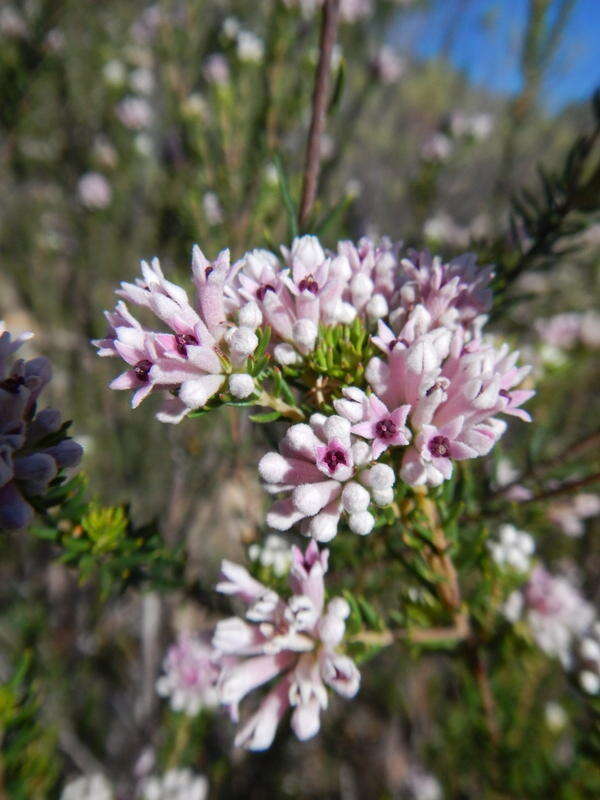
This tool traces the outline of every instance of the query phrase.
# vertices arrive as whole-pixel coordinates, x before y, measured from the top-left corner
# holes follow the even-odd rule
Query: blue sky
[[[392,37],[418,54],[427,58],[440,52],[451,26],[455,24],[455,33],[451,38],[450,57],[457,67],[467,73],[473,83],[505,93],[513,93],[519,89],[518,54],[526,17],[527,0],[439,0],[432,11],[403,15],[401,24]],[[550,69],[544,86],[543,99],[547,108],[554,111],[571,101],[589,97],[594,88],[600,85],[600,0],[577,0],[565,30],[562,44]]]

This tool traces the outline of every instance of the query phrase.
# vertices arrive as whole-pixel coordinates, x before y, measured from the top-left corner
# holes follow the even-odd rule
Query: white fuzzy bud
[[[365,273],[358,273],[353,278],[350,285],[350,289],[354,300],[357,302],[365,301],[372,294],[374,286],[372,281]]]
[[[359,535],[367,535],[372,531],[375,521],[373,515],[367,511],[363,511],[352,515],[349,518],[349,528],[355,533]]]
[[[254,379],[250,375],[242,373],[231,374],[229,381],[229,389],[232,396],[238,399],[243,399],[248,397],[254,393],[255,389]]]
[[[393,470],[389,465],[381,464],[375,464],[372,468],[362,473],[361,481],[374,490],[380,490],[389,488],[393,486],[395,481],[395,475]]]
[[[306,533],[318,542],[328,542],[336,536],[338,519],[340,519],[328,514],[318,514],[309,520]]]
[[[376,321],[384,317],[388,314],[388,305],[384,296],[376,293],[369,301],[366,306],[367,315],[371,321]]]
[[[243,326],[235,329],[229,341],[230,350],[232,355],[237,359],[244,359],[253,353],[258,344],[258,338],[252,329]]]
[[[349,420],[352,423],[357,423],[361,421],[363,417],[363,409],[362,404],[354,402],[355,401],[344,399],[338,399],[333,401],[334,407],[338,414]]]
[[[303,360],[296,350],[288,343],[283,343],[276,345],[273,352],[275,360],[279,363],[286,366],[299,363]]]
[[[328,441],[332,440],[334,438],[340,439],[342,441],[347,442],[349,439],[351,426],[349,420],[346,419],[338,415],[332,415],[325,421],[323,428]]]
[[[318,333],[316,325],[309,319],[303,318],[294,323],[292,333],[294,341],[302,353],[307,353],[313,350]]]
[[[362,486],[356,482],[352,481],[346,484],[342,493],[342,503],[345,511],[351,514],[356,514],[367,510],[370,503],[370,496],[368,491]]]
[[[284,481],[284,477],[289,471],[289,465],[284,457],[274,451],[265,454],[260,460],[258,464],[259,473],[262,479],[271,484],[276,484]]]
[[[328,604],[327,608],[328,612],[343,619],[347,619],[350,614],[350,607],[347,601],[341,597],[334,597]]]
[[[383,489],[372,490],[371,494],[374,503],[381,507],[391,504],[394,498],[394,491],[392,487]]]
[[[354,320],[356,318],[357,312],[354,306],[347,302],[339,301],[335,308],[334,316],[340,324],[351,324]]]
[[[360,440],[353,443],[351,448],[354,464],[357,466],[362,466],[368,463],[371,459],[371,447],[365,440]]]
[[[238,317],[239,325],[253,330],[260,326],[263,320],[262,312],[256,303],[251,301],[247,303],[239,310]]]

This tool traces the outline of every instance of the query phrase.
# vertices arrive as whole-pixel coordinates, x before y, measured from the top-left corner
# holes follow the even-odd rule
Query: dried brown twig
[[[322,13],[322,18],[318,64],[316,70],[312,101],[312,113],[307,145],[302,194],[298,220],[300,229],[304,228],[310,216],[316,196],[321,164],[321,140],[325,129],[331,74],[331,67],[332,55],[336,39],[339,20],[339,0],[326,0]]]

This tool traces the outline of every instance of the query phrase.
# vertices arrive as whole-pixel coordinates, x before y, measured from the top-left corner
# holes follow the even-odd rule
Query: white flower
[[[113,800],[114,796],[112,788],[105,777],[101,774],[93,774],[79,777],[71,781],[64,787],[60,796],[60,800]]]
[[[489,542],[489,548],[493,558],[500,567],[510,567],[519,572],[527,572],[530,567],[530,559],[535,549],[534,539],[528,533],[519,530],[511,524],[506,524],[499,527],[499,541]]]
[[[83,205],[90,209],[101,209],[105,208],[110,204],[112,196],[112,190],[108,181],[102,174],[95,172],[90,172],[82,176],[78,183],[78,191],[79,197]]]
[[[142,785],[142,794],[143,800],[205,800],[208,795],[208,782],[205,776],[196,775],[190,769],[170,769],[162,777],[153,776],[145,780]]]
[[[248,31],[240,31],[237,37],[237,51],[239,59],[245,62],[256,63],[261,61],[264,53],[264,45],[262,40],[252,32]]]
[[[221,205],[217,195],[213,192],[206,192],[203,197],[202,201],[203,209],[208,224],[212,226],[220,224],[223,220],[223,213]]]
[[[272,534],[266,538],[262,545],[258,544],[253,544],[249,549],[249,555],[252,560],[257,561],[263,566],[272,568],[274,573],[278,576],[286,575],[289,571],[292,561],[292,552],[291,547],[287,541],[282,537]]]

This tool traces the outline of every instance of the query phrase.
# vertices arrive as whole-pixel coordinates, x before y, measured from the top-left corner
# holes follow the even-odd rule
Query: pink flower
[[[105,208],[110,204],[112,196],[112,190],[108,181],[101,173],[91,172],[82,176],[78,183],[78,194],[83,205],[90,209],[101,209]]]
[[[389,447],[407,445],[412,435],[405,423],[410,409],[410,405],[403,405],[390,412],[385,404],[376,395],[364,396],[359,403],[354,403],[360,407],[361,417],[351,428],[353,434],[372,440],[372,456],[375,460]],[[335,408],[345,417],[344,411],[352,401],[348,400],[344,401],[334,401]],[[361,392],[356,389],[351,389],[350,392]],[[348,396],[347,389],[342,392]]]
[[[195,715],[204,707],[214,707],[218,701],[216,685],[221,666],[210,644],[210,640],[197,636],[184,635],[179,637],[177,642],[170,647],[166,655],[163,667],[165,674],[158,679],[156,686],[158,694],[163,697],[169,697],[172,710],[182,711],[191,716]]]
[[[525,610],[525,615],[533,636],[539,647],[549,655],[557,657],[566,668],[570,666],[572,661],[571,649],[575,639],[583,634],[593,622],[595,615],[592,606],[587,603],[578,592],[564,577],[552,575],[538,564],[533,570],[529,580],[522,594]]]
[[[381,505],[389,505],[393,496],[394,475],[391,468],[382,464],[370,465],[373,455],[367,443],[352,439],[349,421],[339,416],[326,417],[315,413],[308,424],[293,425],[288,430],[277,452],[266,453],[259,463],[259,472],[267,484],[265,488],[270,493],[286,493],[287,497],[276,502],[267,514],[267,524],[278,530],[287,530],[297,523],[302,522],[301,531],[319,541],[327,541],[335,536],[341,515],[347,515],[350,529],[361,535],[369,534],[374,524],[374,519],[368,509],[372,501]]]
[[[305,740],[315,735],[320,728],[320,712],[328,706],[327,686],[346,697],[353,697],[359,689],[360,675],[352,660],[340,652],[349,608],[345,600],[335,597],[325,606],[324,574],[327,570],[328,550],[320,551],[314,541],[308,545],[304,554],[295,546],[289,581],[292,595],[286,600],[253,579],[244,568],[223,561],[223,580],[218,589],[243,600],[249,606],[244,618],[236,617],[217,623],[213,640],[214,649],[230,661],[219,677],[219,694],[221,702],[229,707],[233,719],[238,720],[238,704],[253,690],[275,681],[254,714],[242,725],[235,739],[236,745],[252,750],[265,750],[271,745],[279,723],[288,708],[292,709],[291,725],[297,738]]]
[[[511,352],[505,344],[497,349],[480,338],[477,332],[461,326],[450,330],[446,325],[433,327],[434,315],[420,303],[411,310],[397,336],[384,322],[379,322],[378,335],[372,339],[386,357],[371,359],[366,370],[366,377],[377,396],[387,408],[409,406],[406,424],[414,434],[414,445],[405,453],[401,475],[404,480],[414,485],[424,484],[437,485],[452,475],[452,461],[486,455],[506,429],[506,423],[498,418],[498,414],[514,415],[528,422],[530,416],[521,407],[535,392],[517,388],[531,367],[517,367],[518,352]]]
[[[257,346],[258,340],[253,330],[245,326],[235,327],[226,318],[226,284],[230,278],[229,251],[223,251],[210,263],[196,245],[192,259],[192,270],[196,293],[195,304],[191,305],[185,290],[165,278],[158,259],[142,263],[142,277],[133,284],[124,282],[117,293],[129,301],[153,312],[170,330],[164,333],[145,329],[129,311],[125,303],[119,302],[113,312],[105,312],[110,327],[106,338],[94,342],[101,356],[120,356],[130,367],[110,384],[111,388],[121,390],[133,389],[132,404],[134,408],[154,390],[167,390],[171,395],[157,416],[163,422],[178,422],[192,409],[201,407],[222,388],[229,374],[229,390],[235,398],[250,396],[255,389],[253,380],[245,374],[246,361]]]
[[[563,530],[566,535],[574,537],[582,536],[585,530],[584,520],[598,516],[600,512],[600,497],[593,494],[581,493],[565,501],[552,502],[548,508],[548,519]]]

